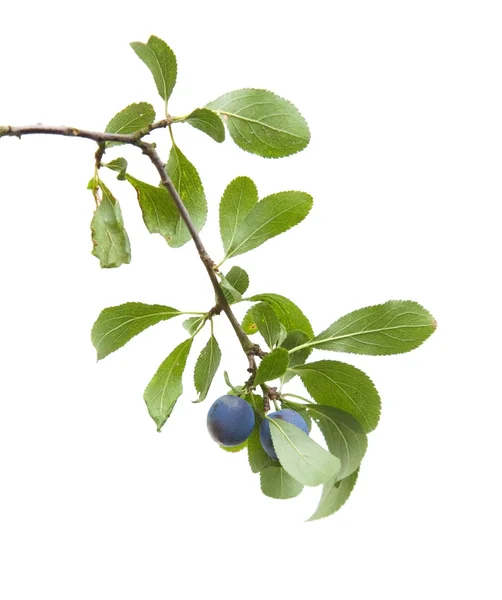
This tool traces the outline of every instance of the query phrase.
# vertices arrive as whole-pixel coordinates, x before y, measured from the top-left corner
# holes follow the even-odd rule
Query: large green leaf
[[[155,111],[152,105],[145,102],[135,103],[128,106],[113,117],[106,127],[105,132],[110,133],[114,133],[126,135],[134,133],[148,126],[154,122],[155,118]],[[107,142],[107,146],[113,146],[121,144],[121,142]]]
[[[436,329],[436,322],[430,313],[415,301],[389,301],[383,304],[362,308],[346,315],[334,323],[311,341],[307,345],[320,349],[359,354],[378,355],[389,355],[407,352],[416,348],[426,340]]]
[[[272,293],[265,293],[263,294],[258,294],[248,298],[249,301],[256,302],[263,301],[268,303],[273,309],[277,316],[288,332],[296,330],[302,331],[311,339],[314,335],[310,322],[297,305],[287,298],[281,295]]]
[[[100,360],[123,346],[134,337],[149,327],[161,321],[170,319],[181,314],[178,310],[164,305],[153,305],[136,302],[130,302],[121,305],[105,308],[100,314],[93,326],[91,333],[91,340],[97,352],[97,359]]]
[[[381,403],[379,395],[370,378],[362,371],[351,365],[336,361],[323,360],[294,367],[294,371],[298,373],[311,396],[319,404],[336,407],[354,416],[366,432],[373,430],[377,425],[380,417]]]
[[[172,50],[164,41],[157,37],[152,35],[146,44],[141,42],[132,42],[130,45],[137,55],[148,67],[153,75],[156,86],[159,93],[166,103],[170,97],[176,82],[177,74],[177,65],[176,58]]]
[[[159,432],[171,413],[177,400],[182,393],[182,378],[188,356],[193,340],[193,338],[189,338],[176,347],[166,359],[162,363],[145,390],[144,397],[149,413],[157,426]]]
[[[269,348],[273,348],[278,343],[281,333],[280,321],[271,306],[265,302],[261,302],[252,308],[252,315],[258,330],[264,339]]]
[[[101,268],[115,268],[130,262],[131,258],[130,242],[124,226],[122,215],[119,203],[113,196],[108,188],[101,182],[99,183],[102,193],[100,202],[94,213],[91,223],[91,233],[93,246],[92,254],[99,259]]]
[[[367,437],[360,423],[350,414],[330,406],[310,404],[305,407],[310,413],[322,432],[330,452],[339,458],[341,462],[341,469],[337,476],[338,480],[346,478],[359,468],[367,448]]]
[[[195,366],[194,375],[194,381],[196,389],[199,394],[197,402],[203,401],[206,397],[216,372],[219,366],[221,358],[221,352],[216,339],[212,334],[207,344],[201,352]]]
[[[253,473],[258,473],[272,464],[272,460],[263,448],[260,439],[260,423],[257,422],[248,440],[248,458],[251,469]]]
[[[297,427],[283,420],[269,418],[273,446],[281,464],[288,473],[303,485],[314,486],[325,483],[337,475],[341,467],[340,460],[315,442],[306,434]]]
[[[323,486],[320,502],[315,512],[307,521],[317,520],[331,515],[340,509],[349,497],[356,483],[359,471],[356,471],[348,477],[339,481],[334,478]]]
[[[235,143],[244,150],[268,158],[284,157],[303,150],[308,144],[310,139],[310,133],[307,123],[294,105],[287,100],[267,90],[255,89],[241,89],[226,94],[209,103],[207,107],[222,116]]]
[[[212,111],[205,108],[199,109],[196,109],[189,115],[183,119],[183,122],[189,123],[193,127],[205,133],[217,142],[222,143],[225,138],[225,130],[220,117]]]
[[[261,360],[254,381],[254,385],[259,385],[264,383],[281,377],[286,371],[289,361],[289,352],[284,348],[275,348]]]
[[[260,483],[263,494],[274,499],[289,499],[298,496],[302,491],[304,486],[288,474],[286,470],[278,464],[274,464],[263,469],[260,473]]]
[[[126,174],[126,179],[135,188],[145,224],[150,233],[160,233],[168,242],[174,235],[175,229],[179,218],[179,214],[174,203],[167,190],[163,187],[153,186],[145,182],[139,180],[130,175]]]
[[[176,146],[172,146],[167,165],[167,171],[185,206],[197,231],[201,230],[205,223],[207,215],[207,203],[203,187],[197,171],[193,165]],[[175,229],[171,238],[168,242],[170,246],[175,247],[181,246],[191,239],[190,233],[178,212]]]
[[[226,251],[225,259],[245,253],[261,245],[271,238],[287,231],[302,221],[308,214],[312,206],[312,197],[305,192],[293,191],[274,193],[262,199],[249,211],[235,232],[233,238]]]
[[[220,202],[219,213],[219,219],[220,231],[225,253],[232,244],[246,216],[250,211],[258,202],[258,192],[254,183],[250,178],[242,176],[232,180],[225,190]]]

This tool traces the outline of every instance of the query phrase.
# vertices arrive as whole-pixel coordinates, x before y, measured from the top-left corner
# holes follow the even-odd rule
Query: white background
[[[251,291],[287,294],[307,313],[317,332],[352,309],[392,299],[414,299],[427,307],[438,320],[438,331],[414,353],[392,357],[340,357],[366,370],[383,396],[382,420],[374,433],[352,498],[335,517],[307,524],[321,490],[309,489],[295,500],[275,501],[262,496],[245,454],[225,454],[208,437],[204,420],[210,401],[195,406],[191,370],[205,333],[192,352],[184,383],[185,392],[161,434],[157,434],[141,397],[145,386],[166,354],[185,337],[179,320],[160,324],[97,365],[89,331],[101,308],[132,300],[166,304],[185,310],[207,310],[213,301],[210,285],[191,244],[174,251],[145,230],[133,191],[110,173],[102,174],[120,200],[132,246],[132,264],[103,272],[91,251],[89,227],[94,201],[85,186],[92,174],[94,146],[89,141],[42,137],[0,140],[1,279],[0,478],[0,596],[6,600],[34,599],[289,598],[397,599],[500,598],[500,437],[500,219],[502,114],[500,3],[483,1],[235,2],[87,2],[83,3],[15,2],[4,8],[0,46],[0,124],[63,124],[100,129],[129,102],[150,101],[163,110],[151,76],[127,44],[155,34],[165,39],[178,55],[179,72],[170,112],[182,115],[230,90],[248,86],[269,88],[295,102],[311,125],[312,142],[303,154],[269,161],[243,152],[229,140],[221,146],[184,124],[175,129],[178,144],[200,171],[211,210],[203,239],[215,260],[221,257],[216,208],[225,185],[238,174],[252,176],[262,195],[287,189],[302,189],[314,195],[314,209],[305,223],[234,261],[250,273]],[[225,366],[235,381],[244,380],[246,362],[223,317],[216,324]],[[136,176],[157,182],[157,173],[134,149],[125,153]],[[226,390],[220,373],[210,395],[215,398]],[[167,134],[158,132],[159,147],[167,153]]]

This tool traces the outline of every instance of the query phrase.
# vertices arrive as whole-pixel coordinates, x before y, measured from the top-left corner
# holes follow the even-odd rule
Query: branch
[[[259,356],[263,354],[258,346],[252,343],[241,327],[230,306],[219,283],[215,272],[216,266],[208,254],[185,206],[170,178],[163,162],[156,150],[154,145],[141,139],[155,129],[168,127],[173,121],[172,116],[131,134],[126,135],[113,133],[98,132],[63,126],[46,126],[39,124],[28,126],[0,126],[0,137],[16,137],[20,138],[24,135],[37,134],[44,134],[83,138],[92,140],[98,143],[99,147],[96,153],[96,163],[98,168],[104,152],[106,142],[120,142],[138,147],[150,160],[157,170],[162,183],[169,193],[175,204],[193,240],[210,279],[216,295],[218,307],[225,313],[233,328],[245,353],[250,359],[250,363],[256,372],[254,356]]]

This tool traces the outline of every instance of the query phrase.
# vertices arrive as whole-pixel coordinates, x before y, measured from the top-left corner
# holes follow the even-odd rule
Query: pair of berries
[[[211,437],[222,446],[233,447],[240,445],[248,439],[255,425],[255,414],[250,404],[239,397],[226,394],[215,401],[208,412],[207,425]],[[268,415],[270,419],[277,419],[289,422],[308,434],[308,428],[306,422],[300,414],[290,409],[283,409]],[[260,427],[260,441],[265,451],[272,459],[277,460],[278,458],[274,449],[270,429],[270,423],[268,419],[264,419]]]

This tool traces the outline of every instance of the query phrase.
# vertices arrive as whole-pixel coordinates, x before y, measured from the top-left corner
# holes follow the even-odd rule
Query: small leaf
[[[263,337],[269,348],[273,348],[277,343],[281,334],[280,323],[274,311],[268,303],[262,302],[253,307],[252,312],[258,330]]]
[[[237,266],[233,266],[227,274],[226,277],[227,280],[233,287],[236,290],[241,294],[243,294],[247,291],[249,284],[249,276],[245,270]]]
[[[182,325],[188,332],[192,336],[194,335],[202,324],[205,319],[205,316],[198,316],[194,317],[191,317],[185,320]]]
[[[255,321],[253,314],[253,307],[251,307],[246,313],[242,321],[241,326],[244,332],[248,335],[252,335],[258,332],[258,328]]]
[[[305,192],[291,191],[274,193],[264,198],[249,211],[237,230],[226,252],[225,258],[230,258],[247,252],[261,245],[268,240],[287,231],[302,221],[308,214],[312,206],[312,197]]]
[[[155,111],[152,105],[145,102],[135,103],[128,106],[120,112],[115,115],[108,124],[105,130],[106,133],[113,133],[125,135],[129,135],[147,127],[153,123],[155,119]],[[105,142],[108,147],[114,146],[122,144],[122,142],[113,142]]]
[[[257,422],[248,440],[248,458],[251,469],[253,473],[258,473],[272,464],[272,460],[263,448],[260,439],[260,423]]]
[[[157,37],[152,35],[146,44],[139,42],[132,42],[130,45],[137,55],[148,67],[152,73],[158,91],[161,97],[165,100],[166,104],[170,97],[176,82],[177,74],[177,65],[176,58],[173,52],[165,42]]]
[[[136,302],[130,302],[121,305],[105,308],[100,314],[93,326],[91,334],[91,340],[97,352],[97,359],[101,360],[124,345],[135,336],[154,324],[170,319],[181,314],[178,310],[164,305],[153,305]]]
[[[242,397],[242,395],[244,391],[244,387],[242,386],[234,386],[230,381],[227,371],[224,371],[223,374],[225,382],[230,389],[228,390],[227,394]]]
[[[356,471],[348,477],[339,481],[334,479],[324,485],[319,505],[314,513],[307,521],[312,521],[329,516],[337,511],[343,506],[350,495],[356,483],[359,471]]]
[[[348,413],[332,407],[313,404],[309,404],[306,408],[313,416],[323,435],[328,447],[329,451],[340,459],[342,467],[337,476],[338,480],[346,478],[358,469],[367,449],[367,437],[358,421]]]
[[[214,112],[205,108],[197,108],[182,121],[188,123],[193,127],[205,133],[217,142],[222,143],[225,138],[225,130],[221,118]]]
[[[229,304],[233,304],[242,300],[242,295],[234,288],[223,274],[219,272],[220,281],[220,285],[227,300]]]
[[[113,160],[108,163],[102,163],[102,166],[106,167],[114,171],[118,172],[117,179],[120,180],[126,180],[126,173],[128,164],[125,158],[120,157]]]
[[[150,233],[157,233],[161,235],[168,241],[173,237],[179,218],[179,214],[167,190],[163,187],[153,186],[145,182],[138,180],[130,175],[126,175],[127,181],[135,188],[145,224]]]
[[[99,259],[101,268],[115,268],[130,263],[131,257],[130,244],[128,236],[124,226],[121,210],[119,204],[105,185],[101,181],[99,185],[102,191],[102,196],[101,201],[95,211],[91,223],[91,231],[93,247],[92,254]]]
[[[205,348],[201,352],[195,366],[194,375],[194,381],[196,389],[199,394],[198,402],[203,401],[206,397],[221,360],[221,352],[218,343],[212,334]]]
[[[302,491],[304,486],[288,474],[283,467],[278,464],[274,464],[263,469],[260,473],[260,483],[263,494],[274,499],[289,499],[298,496]]]
[[[383,304],[362,308],[346,315],[334,323],[310,342],[310,346],[320,349],[359,354],[378,355],[389,355],[407,352],[416,348],[424,342],[436,329],[436,322],[430,313],[415,301],[389,301]]]
[[[263,301],[268,303],[273,309],[277,316],[288,332],[296,330],[302,331],[311,339],[314,335],[312,328],[308,319],[298,307],[292,301],[285,297],[277,294],[269,293],[258,294],[248,298],[249,301],[256,302]]]
[[[231,304],[242,300],[242,295],[247,289],[249,285],[249,277],[247,273],[239,267],[233,266],[225,277],[222,273],[220,273],[221,283],[227,301]]]
[[[311,348],[305,348],[290,355],[289,368],[282,378],[283,383],[286,383],[292,379],[296,374],[292,369],[297,366],[305,363],[308,357],[311,352]],[[289,332],[286,337],[281,343],[281,346],[289,350],[301,345],[308,341],[309,337],[303,331],[295,330]]]
[[[220,448],[225,451],[231,453],[236,453],[241,451],[247,448],[248,440],[245,441],[237,446],[224,446],[220,445]]]
[[[270,429],[274,448],[281,464],[288,473],[303,485],[314,486],[325,483],[337,475],[341,467],[340,460],[320,446],[307,435],[297,427],[286,421],[270,418]]]
[[[171,149],[167,166],[168,173],[186,208],[189,213],[195,227],[198,232],[202,229],[205,223],[207,215],[207,203],[203,187],[198,172],[194,166],[175,145]],[[176,211],[176,220],[174,230],[168,242],[171,247],[179,247],[191,240],[191,236],[187,228],[177,210]]]
[[[342,362],[325,360],[294,367],[294,371],[298,373],[309,393],[318,404],[335,407],[353,415],[362,426],[365,432],[372,431],[377,425],[380,417],[381,403],[379,395],[370,378],[362,371],[351,365]]]
[[[235,143],[244,150],[263,157],[272,158],[284,157],[303,150],[308,144],[310,139],[310,133],[307,123],[294,105],[287,100],[267,90],[255,89],[241,89],[226,94],[209,103],[206,107],[223,116],[231,136]]]
[[[254,385],[259,385],[268,381],[271,381],[280,377],[285,373],[289,362],[289,352],[284,348],[276,348],[271,352],[264,356],[258,368],[254,381]]]
[[[225,253],[232,244],[240,227],[246,216],[250,211],[258,202],[258,191],[253,181],[247,177],[236,177],[226,188],[220,202],[219,213],[219,219],[220,231]]]
[[[176,347],[166,359],[162,363],[148,385],[144,393],[144,398],[150,415],[157,426],[159,432],[171,413],[177,400],[182,393],[182,378],[188,356],[193,340],[193,338],[189,338]]]

